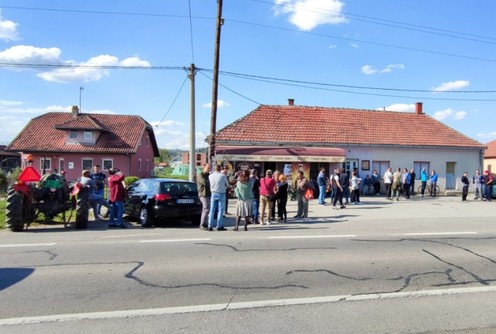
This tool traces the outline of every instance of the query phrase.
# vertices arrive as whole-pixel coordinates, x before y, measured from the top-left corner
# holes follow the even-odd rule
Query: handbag
[[[304,197],[308,200],[314,199],[314,194],[312,189],[310,188],[308,188],[305,193]]]

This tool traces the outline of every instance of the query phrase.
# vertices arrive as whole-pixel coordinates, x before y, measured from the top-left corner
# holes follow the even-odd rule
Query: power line
[[[238,92],[224,85],[219,82],[218,84],[225,89],[241,97],[258,105],[260,105],[263,103],[260,103]],[[214,80],[212,79],[214,78],[210,77],[203,72],[198,72],[210,80]],[[220,73],[222,73],[221,70]]]
[[[286,82],[293,83],[314,85],[321,86],[329,86],[346,88],[359,89],[375,90],[394,91],[413,92],[432,93],[496,93],[496,90],[473,90],[443,91],[416,89],[395,88],[377,87],[363,86],[349,85],[326,83],[306,81],[290,79],[283,78],[269,77],[249,74],[245,74],[225,71],[220,71],[220,73],[225,75],[242,78],[260,79],[262,80],[278,82]]]
[[[160,121],[156,126],[157,127],[163,122],[165,118],[168,114],[172,108],[181,92],[187,79],[188,79],[188,76],[186,75],[178,91],[169,108],[166,112],[163,117]]]
[[[283,78],[271,77],[225,71],[218,71],[222,75],[257,81],[277,84],[290,85],[301,87],[328,90],[340,92],[351,93],[351,91],[335,90],[325,87],[331,87],[361,90],[369,90],[399,92],[429,93],[444,94],[491,94],[496,93],[496,90],[469,90],[441,91],[420,89],[393,88],[350,85],[307,81]],[[78,68],[95,69],[110,70],[114,69],[123,70],[184,70],[184,67],[160,66],[150,66],[146,67],[142,66],[102,65],[85,65],[63,64],[22,64],[0,63],[0,67],[42,68],[47,68],[51,69],[56,68]],[[427,98],[434,100],[480,101],[494,101],[491,99],[458,99],[436,98]],[[244,98],[260,105],[260,103],[237,92],[225,86],[223,87]],[[367,93],[363,93],[353,92],[354,94],[371,95],[393,97],[404,97],[406,96],[382,95]],[[207,72],[213,72],[210,69],[196,68],[198,72],[204,71]]]
[[[402,29],[404,29],[449,37],[474,41],[482,43],[496,44],[496,38],[450,30],[402,22],[380,18],[350,13],[345,11],[341,12],[336,12],[321,8],[313,7],[313,9],[306,7],[300,10],[322,13],[335,13],[348,18],[353,18],[353,20],[358,21]],[[275,5],[271,2],[260,0],[252,0],[250,1],[268,4],[272,6]]]
[[[322,33],[318,33],[303,31],[299,30],[261,24],[238,20],[228,20],[231,22],[253,26],[255,26],[277,30],[285,31],[294,32],[302,34],[306,34],[319,37],[324,37],[333,39],[349,41],[359,43],[374,45],[384,47],[399,49],[423,53],[431,54],[435,54],[445,56],[489,62],[496,63],[496,59],[476,57],[475,56],[461,55],[446,52],[429,50],[397,45],[369,41],[363,40],[331,35]]]

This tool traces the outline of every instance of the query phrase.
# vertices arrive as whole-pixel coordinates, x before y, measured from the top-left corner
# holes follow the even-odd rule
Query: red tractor
[[[45,218],[45,222],[52,222],[55,217],[59,217],[66,227],[70,222],[74,209],[76,209],[76,217],[75,228],[82,229],[87,227],[88,220],[89,196],[88,190],[78,184],[70,188],[64,178],[56,174],[47,174],[42,177],[36,169],[29,164],[20,174],[17,181],[13,186],[9,188],[6,207],[6,225],[14,232],[22,231],[38,218],[39,214],[43,213]]]

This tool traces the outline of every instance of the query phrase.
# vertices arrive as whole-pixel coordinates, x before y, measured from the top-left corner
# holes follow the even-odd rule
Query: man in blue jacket
[[[438,177],[438,176],[435,170],[432,170],[430,178],[431,183],[430,196],[432,197],[436,197],[436,188]]]

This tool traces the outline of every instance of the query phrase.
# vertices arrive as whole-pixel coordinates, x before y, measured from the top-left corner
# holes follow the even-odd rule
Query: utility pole
[[[217,106],[218,94],[218,84],[219,64],[220,48],[221,26],[223,25],[222,10],[222,0],[217,0],[218,4],[217,16],[216,31],[214,58],[213,79],[212,98],[211,121],[211,129],[209,139],[209,161],[212,166],[213,164],[213,158],[215,155],[215,149],[216,141],[215,137],[216,131]]]
[[[81,86],[79,89],[79,112],[82,112],[81,100],[82,98],[82,91],[85,89]]]
[[[196,165],[195,132],[195,81],[196,69],[194,64],[191,64],[189,69],[190,71],[188,76],[190,80],[191,85],[190,94],[190,142],[189,163],[189,181],[193,181],[196,173]]]

